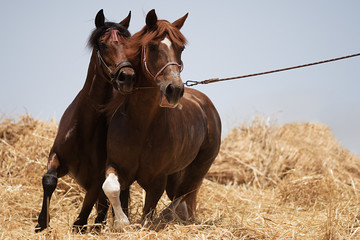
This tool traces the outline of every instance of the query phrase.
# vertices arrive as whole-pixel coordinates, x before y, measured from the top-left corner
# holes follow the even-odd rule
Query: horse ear
[[[180,18],[172,23],[172,25],[180,30],[188,16],[188,13],[187,13],[181,18]]]
[[[101,9],[97,14],[95,20],[95,26],[98,28],[104,26],[105,18],[103,13],[103,9]]]
[[[127,29],[128,29],[131,17],[131,11],[129,11],[129,13],[127,17],[120,22],[120,26],[121,25]]]
[[[149,29],[153,29],[157,27],[157,16],[155,12],[155,9],[151,9],[153,10],[149,11],[146,17],[146,24]]]

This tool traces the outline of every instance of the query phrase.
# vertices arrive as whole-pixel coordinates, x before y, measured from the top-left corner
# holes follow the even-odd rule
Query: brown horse
[[[119,196],[120,191],[128,188],[136,180],[146,192],[145,203],[143,211],[143,220],[151,219],[157,204],[165,189],[172,203],[161,215],[167,220],[173,220],[175,211],[184,221],[195,216],[196,196],[203,179],[218,153],[221,140],[221,122],[217,111],[209,98],[197,90],[185,88],[180,76],[182,65],[181,56],[186,40],[180,31],[187,17],[186,15],[172,23],[165,20],[157,20],[156,12],[152,10],[146,15],[146,26],[130,38],[127,44],[126,51],[129,60],[133,65],[137,75],[136,88],[148,88],[123,96],[116,96],[108,107],[109,115],[109,125],[107,143],[107,160],[106,179],[103,185],[103,189],[111,203],[115,212],[114,228],[119,228],[130,223],[128,219],[122,211]]]
[[[95,223],[103,223],[108,209],[107,199],[100,187],[105,179],[106,145],[107,121],[102,109],[105,104],[113,97],[113,85],[116,90],[125,93],[131,92],[136,79],[133,69],[124,52],[125,39],[130,37],[128,30],[131,13],[120,23],[106,22],[102,9],[96,14],[95,22],[96,28],[92,33],[89,40],[89,46],[93,49],[88,70],[86,81],[82,89],[63,114],[59,125],[58,132],[48,158],[47,171],[42,180],[44,193],[42,209],[39,216],[36,231],[40,231],[48,227],[49,221],[49,206],[51,196],[57,185],[57,179],[67,174],[71,175],[87,192],[79,216],[73,225],[74,229],[84,231],[88,217],[96,201],[98,202]]]

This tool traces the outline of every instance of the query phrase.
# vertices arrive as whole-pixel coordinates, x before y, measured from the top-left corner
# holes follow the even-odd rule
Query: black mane
[[[129,31],[124,27],[121,24],[112,22],[105,22],[103,26],[95,29],[91,34],[88,41],[88,45],[90,48],[97,47],[98,45],[97,43],[99,38],[110,28],[119,30],[120,34],[126,38],[129,38],[131,35]]]

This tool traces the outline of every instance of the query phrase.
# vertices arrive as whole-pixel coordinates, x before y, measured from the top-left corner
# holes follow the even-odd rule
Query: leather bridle
[[[180,64],[176,62],[169,62],[166,64],[154,75],[151,73],[147,65],[146,58],[146,48],[144,45],[143,50],[143,60],[145,68],[149,75],[153,77],[154,81],[156,81],[156,79],[165,69],[167,67],[171,65],[175,65],[179,67],[180,69],[180,73],[183,69],[183,63]]]
[[[123,61],[118,64],[114,70],[115,71],[111,71],[111,70],[102,57],[99,50],[97,49],[96,51],[100,66],[103,65],[105,65],[104,66],[108,73],[109,74],[104,74],[108,81],[109,81],[112,85],[115,80],[121,69],[126,67],[133,68],[133,67],[129,61]],[[104,68],[102,68],[103,69],[104,71]]]

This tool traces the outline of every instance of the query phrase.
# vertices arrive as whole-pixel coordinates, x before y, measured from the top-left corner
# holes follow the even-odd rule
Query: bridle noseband
[[[143,50],[143,60],[146,71],[150,74],[149,75],[153,77],[154,81],[156,81],[156,79],[165,69],[167,67],[170,65],[175,65],[179,67],[180,69],[180,73],[183,69],[183,65],[182,61],[181,64],[180,64],[176,62],[169,62],[162,67],[157,73],[156,75],[153,75],[150,71],[147,65],[146,60],[146,48],[144,45]]]
[[[110,77],[106,74],[104,74],[109,82],[112,83],[113,83],[118,73],[121,69],[126,67],[133,68],[133,67],[129,61],[123,61],[117,65],[113,72],[111,70],[102,57],[99,50],[97,49],[96,51],[98,59],[99,59],[100,67],[102,63],[109,74],[110,76]]]

